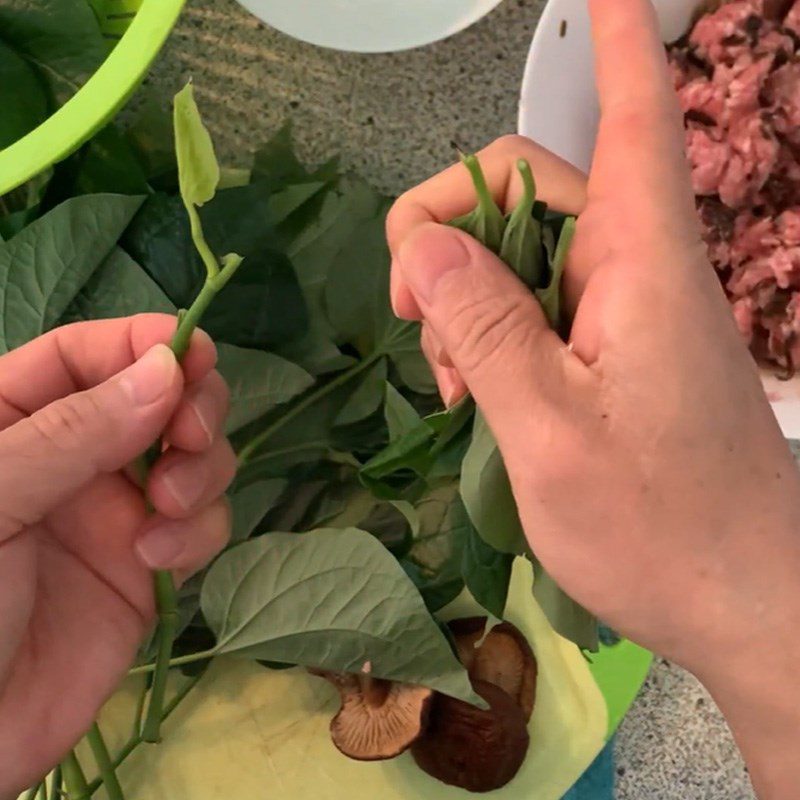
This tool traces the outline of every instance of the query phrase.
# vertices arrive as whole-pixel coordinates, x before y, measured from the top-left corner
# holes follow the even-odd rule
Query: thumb
[[[134,364],[102,384],[57,400],[25,419],[0,432],[0,541],[6,536],[17,532],[21,526],[38,521],[59,502],[67,498],[99,474],[121,469],[151,445],[165,427],[180,398],[183,380],[181,371],[171,350],[164,345],[156,345]]]
[[[550,328],[537,300],[505,264],[468,234],[454,228],[431,223],[422,225],[409,235],[398,252],[398,266],[426,321],[432,328],[484,414],[500,443],[515,441],[532,419],[537,419],[548,399],[557,405],[564,386],[564,357],[574,358],[559,338]]]

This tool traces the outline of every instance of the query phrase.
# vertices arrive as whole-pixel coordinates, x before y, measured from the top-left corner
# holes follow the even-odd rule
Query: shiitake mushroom
[[[505,621],[497,625],[484,637],[486,622],[484,616],[452,620],[448,625],[455,642],[459,658],[467,670],[471,678],[491,683],[499,687],[517,701],[524,711],[526,720],[530,719],[533,709],[536,689],[537,665],[532,650],[524,635],[513,625]]]
[[[390,759],[402,753],[422,734],[427,722],[433,691],[425,687],[374,678],[364,674],[352,674],[314,670],[311,673],[324,678],[338,688],[342,706],[330,723],[331,738],[335,746],[345,755],[355,760],[370,761]]]
[[[499,687],[485,681],[472,680],[473,689],[490,705],[485,710],[444,695],[436,694],[426,732],[412,744],[411,752],[417,764],[427,773],[446,784],[456,786],[472,792],[487,792],[503,787],[516,775],[526,756],[529,744],[529,736],[524,712],[515,700]]]
[[[501,788],[515,776],[524,761],[529,745],[527,723],[531,716],[535,699],[537,668],[534,654],[522,633],[510,623],[500,623],[485,634],[486,617],[472,617],[448,623],[460,659],[467,669],[474,691],[488,703],[488,709],[481,709],[424,687],[373,678],[367,669],[358,674],[308,670],[333,684],[340,692],[341,706],[330,727],[333,744],[345,755],[356,760],[371,761],[392,758],[410,748],[415,761],[425,772],[447,784],[475,792],[486,792]]]

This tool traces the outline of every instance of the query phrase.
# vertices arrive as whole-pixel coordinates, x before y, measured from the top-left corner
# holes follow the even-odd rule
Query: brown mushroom
[[[401,754],[422,734],[427,722],[433,691],[425,687],[372,678],[368,673],[354,674],[309,670],[313,674],[323,677],[338,689],[341,699],[341,708],[331,722],[330,728],[333,744],[345,755],[360,762],[389,759]]]
[[[485,617],[473,617],[451,621],[448,625],[455,641],[459,658],[466,668],[472,680],[486,681],[501,688],[522,707],[526,720],[530,719],[534,706],[537,672],[536,660],[529,643],[519,630],[507,621],[494,626],[483,640],[486,622]]]
[[[486,792],[501,788],[515,776],[525,759],[529,743],[529,736],[524,712],[514,699],[496,685],[480,680],[473,680],[473,688],[489,705],[489,709],[484,710],[447,696],[437,694],[432,707],[427,730],[412,746],[411,752],[419,767],[442,782],[474,792]]]

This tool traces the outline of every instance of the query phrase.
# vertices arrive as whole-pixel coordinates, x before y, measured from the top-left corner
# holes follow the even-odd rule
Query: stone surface
[[[451,141],[474,150],[504,133],[514,132],[519,84],[532,34],[543,4],[540,0],[507,0],[483,21],[447,41],[420,50],[390,55],[354,55],[322,50],[292,40],[263,26],[231,0],[191,0],[148,82],[165,100],[190,76],[195,80],[198,98],[225,162],[245,167],[250,150],[288,117],[293,120],[302,156],[314,162],[338,152],[346,165],[385,191],[399,192],[430,175],[452,159]],[[721,717],[702,688],[681,670],[662,662],[657,665],[619,735],[617,796],[621,800],[750,800],[753,796],[743,765]]]

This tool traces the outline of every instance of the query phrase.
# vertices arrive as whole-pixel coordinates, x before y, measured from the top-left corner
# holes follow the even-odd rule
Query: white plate
[[[381,53],[399,51],[421,46],[443,39],[460,31],[479,20],[499,4],[502,0],[238,0],[242,5],[266,23],[289,35],[312,44],[348,52]]]
[[[593,74],[593,53],[588,12],[585,0],[549,0],[537,29],[527,61],[519,106],[518,129],[520,133],[533,139],[586,172],[591,164],[598,119],[598,105]],[[762,379],[774,412],[785,436],[791,439],[800,439],[800,376],[786,383],[763,371]],[[698,0],[654,0],[665,42],[674,40],[688,28],[691,16],[698,4]]]

